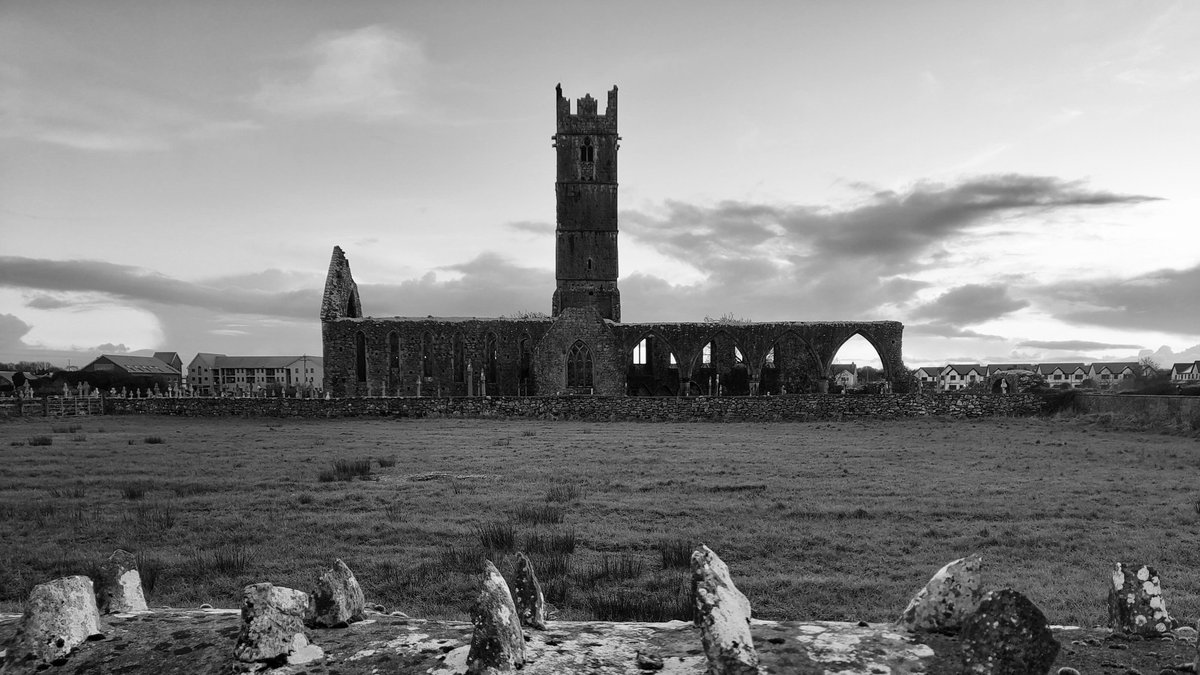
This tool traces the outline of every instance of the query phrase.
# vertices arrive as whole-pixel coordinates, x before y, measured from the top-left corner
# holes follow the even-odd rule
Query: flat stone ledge
[[[108,615],[105,639],[83,644],[64,664],[41,671],[48,675],[114,672],[180,675],[228,673],[241,621],[239,609],[158,609],[145,613]],[[751,620],[751,630],[763,671],[770,674],[826,672],[845,673],[880,673],[868,664],[885,664],[894,673],[956,674],[961,660],[957,638],[940,635],[904,635],[896,627],[882,623],[864,626],[847,622]],[[638,623],[549,621],[546,631],[526,631],[526,667],[520,672],[532,675],[599,673],[604,675],[703,674],[708,670],[698,630],[689,622]],[[368,611],[366,619],[341,630],[316,632],[312,639],[327,655],[322,663],[273,670],[280,675],[292,673],[364,675],[374,672],[447,675],[464,672],[473,629],[471,622],[405,619]],[[1165,664],[1192,660],[1197,646],[1186,640],[1129,642],[1130,650],[1109,649],[1109,629],[1053,628],[1053,632],[1064,647],[1054,665],[1080,668],[1080,655],[1090,649],[1099,661],[1119,657],[1124,665],[1154,674]],[[7,644],[15,632],[19,615],[0,615],[0,645]],[[663,669],[651,672],[637,667],[638,652],[662,658]]]

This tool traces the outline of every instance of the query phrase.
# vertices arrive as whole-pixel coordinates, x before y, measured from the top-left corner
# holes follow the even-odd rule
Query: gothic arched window
[[[584,342],[576,341],[569,351],[567,362],[567,387],[593,387],[593,365],[590,350]]]
[[[592,139],[586,136],[583,143],[580,147],[580,162],[594,162],[594,147],[592,144]]]
[[[455,382],[464,382],[466,365],[465,352],[463,340],[461,334],[456,334],[454,340],[452,362],[453,377]]]
[[[367,382],[367,366],[366,343],[366,338],[364,332],[358,331],[355,337],[355,369],[357,382]]]
[[[389,369],[397,371],[400,367],[400,340],[397,332],[393,331],[388,334],[388,359]]]
[[[484,363],[484,367],[487,381],[494,383],[498,381],[498,341],[495,333],[488,333],[485,340]]]
[[[432,377],[434,368],[433,339],[431,333],[425,332],[422,336],[422,374],[426,377]]]

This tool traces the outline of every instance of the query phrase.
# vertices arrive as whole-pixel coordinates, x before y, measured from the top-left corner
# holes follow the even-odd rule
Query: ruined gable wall
[[[625,394],[625,374],[628,358],[628,354],[616,332],[616,324],[603,320],[595,308],[588,307],[564,308],[539,344],[534,355],[534,379],[539,383],[539,394],[548,395],[566,391],[566,378],[568,352],[577,340],[585,343],[592,354],[594,387],[591,393],[602,396],[621,396]],[[589,393],[584,390],[574,393]]]

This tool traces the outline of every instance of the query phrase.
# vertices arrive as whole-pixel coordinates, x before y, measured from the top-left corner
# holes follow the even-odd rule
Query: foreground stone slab
[[[94,587],[90,578],[80,575],[58,579],[35,586],[26,602],[25,612],[17,625],[15,635],[3,642],[8,646],[0,663],[3,674],[34,672],[66,659],[71,652],[93,637],[102,634],[99,612],[95,600]]]
[[[758,675],[759,664],[750,629],[751,608],[747,599],[734,585],[727,567],[713,551],[702,544],[693,554],[691,559],[696,622],[701,630],[702,643],[709,662],[709,672],[713,675]]]
[[[965,620],[960,636],[963,655],[963,673],[975,675],[1043,675],[1048,672],[1054,662],[1060,648],[1048,626],[1044,614],[1023,595],[1010,589],[986,593],[975,612]]]
[[[517,554],[517,560],[516,571],[512,590],[521,625],[541,630],[546,630],[546,612],[544,595],[531,563],[527,556],[522,552]]]
[[[844,673],[848,675],[890,673],[959,674],[961,667],[960,639],[938,634],[908,634],[892,625],[864,626],[846,622],[752,621],[751,630],[763,672],[777,674]],[[46,667],[42,675],[117,673],[179,675],[229,674],[241,620],[238,610],[158,609],[150,613],[107,616],[104,640],[85,642],[62,665]],[[523,675],[652,675],[656,673],[701,675],[707,671],[707,660],[701,649],[698,630],[691,622],[631,623],[551,621],[548,631],[529,631]],[[428,621],[389,616],[369,610],[365,620],[340,630],[314,632],[313,639],[325,652],[325,659],[308,665],[279,667],[272,675],[293,673],[357,675],[392,673],[403,675],[463,675],[474,626],[464,621]],[[1084,673],[1121,673],[1101,666],[1114,661],[1149,675],[1169,665],[1193,660],[1196,647],[1186,640],[1124,640],[1105,629],[1054,629],[1064,647],[1054,665],[1073,667]],[[0,645],[8,644],[15,633],[20,617],[0,615]],[[637,667],[639,651],[647,664],[661,658],[663,669],[656,671]],[[1111,650],[1114,639],[1129,649]]]
[[[1174,622],[1167,612],[1165,600],[1162,595],[1159,577],[1154,568],[1146,565],[1138,567],[1118,562],[1114,566],[1108,598],[1109,625],[1116,632],[1153,637],[1161,636],[1174,627]]]
[[[136,558],[132,553],[118,548],[101,566],[99,578],[96,583],[96,600],[99,611],[103,614],[143,611],[148,609],[144,595]]]
[[[915,632],[933,632],[956,633],[960,630],[964,619],[976,609],[983,595],[980,570],[981,558],[978,554],[955,560],[942,567],[912,599],[901,615],[899,623],[902,628]]]
[[[516,608],[506,582],[490,560],[485,560],[481,589],[471,610],[471,618],[474,629],[466,662],[466,672],[472,675],[513,671],[525,666],[525,642]]]
[[[310,625],[317,627],[344,627],[363,618],[365,614],[365,600],[363,592],[353,573],[343,561],[339,559],[334,562],[333,568],[324,572],[318,581],[317,588],[312,598],[313,607]]]
[[[300,591],[263,582],[245,587],[241,611],[242,625],[233,652],[236,660],[249,664],[264,664],[272,666],[307,663],[322,657],[321,649],[310,644],[304,626],[305,620],[308,616],[310,601],[308,595]]]

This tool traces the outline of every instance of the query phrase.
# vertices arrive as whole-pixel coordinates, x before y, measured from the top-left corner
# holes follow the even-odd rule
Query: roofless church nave
[[[365,317],[347,257],[339,246],[333,248],[321,308],[325,388],[336,396],[425,396],[589,394],[604,395],[756,395],[812,392],[828,377],[836,351],[851,337],[861,334],[880,354],[885,379],[896,384],[905,379],[901,353],[903,324],[892,321],[860,322],[622,323],[618,273],[618,93],[615,85],[608,93],[604,114],[598,114],[598,102],[588,94],[577,100],[574,114],[559,85],[556,89],[556,279],[549,318]]]

